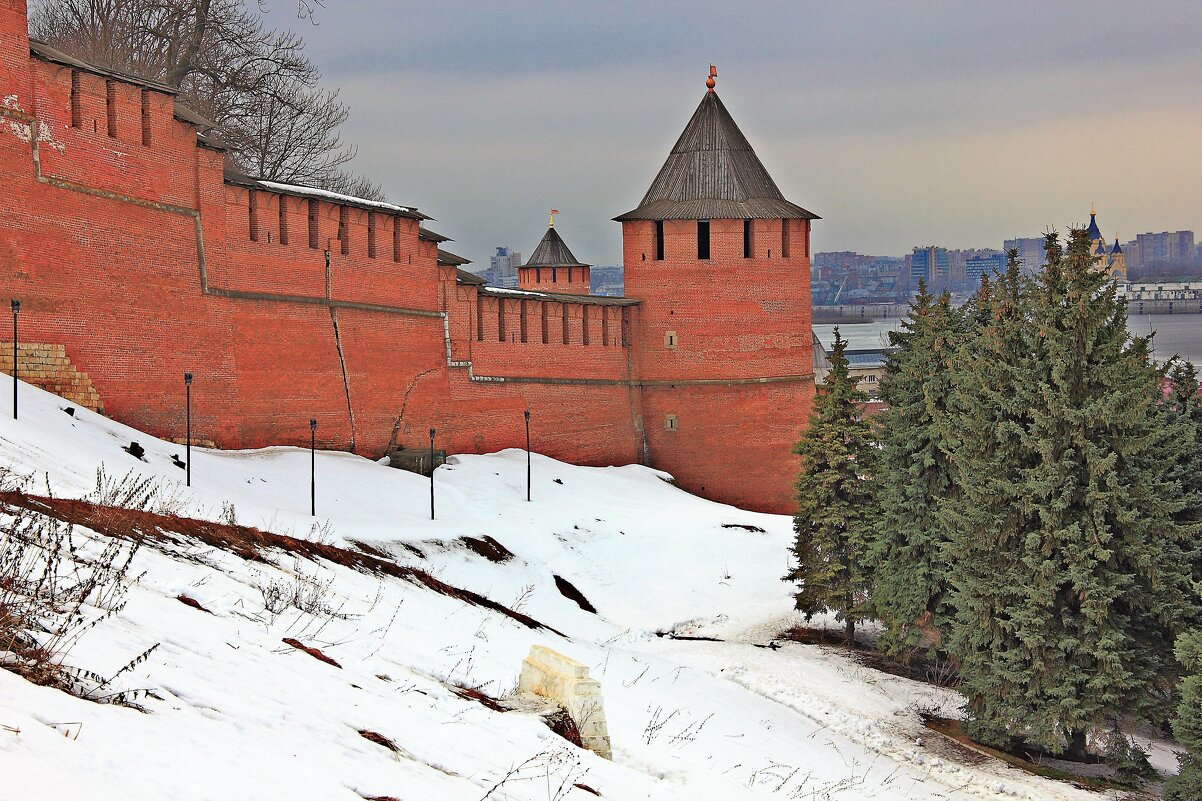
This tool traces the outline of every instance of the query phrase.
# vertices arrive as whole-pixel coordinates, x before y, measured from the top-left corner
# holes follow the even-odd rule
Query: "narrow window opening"
[[[318,201],[311,198],[308,202],[308,225],[309,247],[313,249],[317,249],[319,245],[319,230]]]
[[[541,309],[541,340],[542,344],[549,344],[549,326],[548,328],[549,315],[548,304],[545,302],[540,303]]]
[[[753,255],[753,231],[752,220],[746,218],[743,222],[743,258],[750,259]]]
[[[679,424],[677,416],[672,414],[665,415],[664,426],[665,430],[670,431],[677,431],[679,427]]]
[[[252,189],[248,191],[249,199],[248,205],[249,225],[249,237],[251,241],[258,242],[259,238],[258,203],[258,192]]]
[[[664,260],[664,223],[661,219],[654,222],[654,244],[655,260]]]
[[[790,227],[789,220],[783,218],[782,223],[781,252],[781,258],[789,258],[789,251],[790,243],[789,239],[790,231]]]
[[[116,86],[114,81],[106,80],[106,102],[107,132],[108,136],[116,138],[117,134]]]
[[[376,213],[373,211],[368,211],[368,257],[373,259],[377,257],[376,242]]]
[[[536,275],[535,282],[536,284],[541,283],[542,279],[541,274],[541,267],[535,267]]]
[[[346,206],[339,206],[338,237],[340,241],[340,253],[343,255],[348,255],[350,251],[349,232],[349,208]]]
[[[589,306],[582,306],[582,344],[586,346],[590,345],[589,318]]]
[[[152,145],[151,136],[151,123],[150,100],[150,94],[149,90],[143,89],[141,92],[141,129],[142,145],[148,147]]]
[[[278,195],[278,240],[281,245],[289,245],[288,226],[287,201],[286,196],[282,195]]]
[[[505,307],[504,299],[498,298],[497,303],[498,331],[498,341],[502,342],[506,341],[506,330]]]
[[[551,280],[552,284],[557,283],[557,268],[553,267],[550,269],[552,270],[551,274],[552,276]]]
[[[82,102],[81,77],[78,70],[71,70],[71,126],[77,128],[82,128]]]
[[[697,256],[698,260],[706,260],[710,259],[710,220],[697,220]]]

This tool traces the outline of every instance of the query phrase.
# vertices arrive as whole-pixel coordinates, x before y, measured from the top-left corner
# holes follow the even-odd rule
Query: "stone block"
[[[553,701],[565,709],[576,724],[585,747],[606,759],[613,759],[599,682],[589,677],[587,666],[544,646],[535,645],[522,664],[517,691],[535,694]]]

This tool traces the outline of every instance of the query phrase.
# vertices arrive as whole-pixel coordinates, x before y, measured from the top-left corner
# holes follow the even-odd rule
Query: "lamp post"
[[[13,386],[14,420],[18,418],[18,335],[17,320],[20,307],[20,301],[16,299],[11,299],[11,307],[13,318]]]
[[[315,432],[317,427],[317,423],[316,419],[311,418],[309,422],[311,433],[311,516],[316,516],[315,505]]]
[[[432,427],[429,431],[430,441],[430,512],[431,520],[435,520],[435,497],[434,480],[435,458],[435,441],[436,429]]]
[[[191,422],[190,405],[191,387],[193,376],[192,372],[184,372],[184,380],[186,391],[186,486],[190,488],[191,458],[190,452],[191,446]]]
[[[526,436],[527,468],[527,501],[531,502],[531,466],[530,443],[530,419],[531,415],[528,409],[524,413]]]

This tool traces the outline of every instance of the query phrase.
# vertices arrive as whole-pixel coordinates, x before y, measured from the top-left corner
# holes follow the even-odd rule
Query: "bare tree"
[[[259,177],[284,182],[296,182],[344,192],[351,188],[362,197],[382,198],[381,188],[366,179],[348,174],[344,169],[357,150],[343,142],[339,129],[348,117],[349,108],[338,100],[338,92],[320,89],[320,72],[304,53],[304,39],[290,31],[280,32],[264,28],[262,0],[252,9],[242,0],[44,0],[33,9],[32,34],[87,61],[177,87],[184,101],[217,124],[237,166]],[[322,0],[296,0],[298,17],[310,19]]]

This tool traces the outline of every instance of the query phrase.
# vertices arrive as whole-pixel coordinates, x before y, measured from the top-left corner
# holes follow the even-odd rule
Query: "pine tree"
[[[796,484],[798,511],[793,521],[796,537],[792,552],[797,565],[783,580],[797,582],[796,608],[805,613],[808,620],[821,612],[832,611],[845,623],[846,642],[854,644],[855,622],[863,618],[868,582],[864,563],[866,546],[871,531],[872,505],[871,478],[875,448],[871,424],[861,416],[867,395],[855,387],[844,352],[847,344],[836,327],[828,377],[816,400],[805,431],[793,451],[801,456],[801,469]]]
[[[950,443],[961,500],[949,505],[948,519],[955,533],[948,549],[956,617],[949,645],[961,664],[962,689],[969,698],[971,736],[1007,747],[1018,741],[1079,758],[1085,755],[1088,733],[1116,727],[1124,713],[1143,718],[1155,711],[1156,697],[1170,690],[1165,674],[1175,630],[1192,610],[1183,546],[1187,533],[1176,518],[1183,506],[1181,488],[1162,454],[1172,451],[1155,394],[1158,374],[1150,362],[1147,339],[1130,338],[1116,286],[1093,267],[1091,244],[1084,231],[1074,231],[1064,254],[1054,233],[1048,236],[1048,266],[1036,284],[1028,284],[1010,270],[992,304],[992,317],[979,339],[960,353],[954,402],[956,440]]]
[[[951,392],[951,359],[962,326],[946,292],[935,300],[922,281],[900,332],[890,332],[890,345],[896,350],[888,356],[879,397],[889,405],[880,418],[881,449],[875,486],[878,515],[868,554],[873,576],[871,603],[875,615],[886,627],[880,645],[895,653],[909,648],[938,646],[947,609],[947,565],[942,552],[946,534],[937,512],[955,491],[949,459],[942,439],[946,430],[947,402]]]

